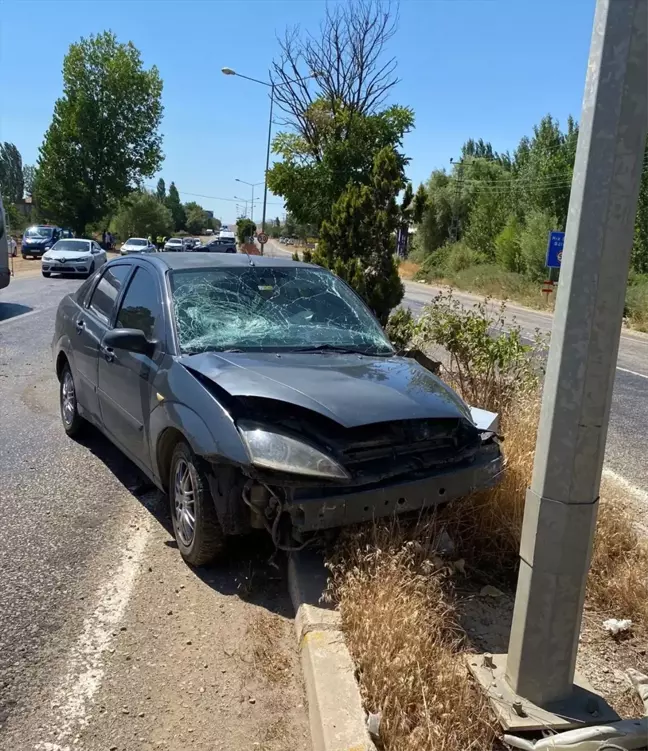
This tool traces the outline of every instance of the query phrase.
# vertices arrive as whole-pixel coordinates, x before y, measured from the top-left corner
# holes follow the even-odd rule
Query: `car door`
[[[91,247],[91,251],[95,260],[95,268],[98,268],[107,262],[107,256],[106,252],[96,241],[92,241]]]
[[[135,461],[150,468],[148,445],[149,414],[152,408],[152,385],[164,352],[164,322],[160,284],[155,273],[142,265],[137,265],[135,272],[129,281],[114,319],[114,328],[135,328],[143,331],[149,340],[159,342],[151,356],[119,349],[102,347],[98,370],[98,392],[102,421],[107,430]]]
[[[75,383],[78,402],[96,419],[101,418],[97,393],[97,383],[99,348],[102,339],[109,326],[120,291],[132,268],[132,264],[124,263],[111,266],[106,269],[90,292],[88,298],[79,306],[72,322],[72,330],[70,334],[71,345],[74,353]]]

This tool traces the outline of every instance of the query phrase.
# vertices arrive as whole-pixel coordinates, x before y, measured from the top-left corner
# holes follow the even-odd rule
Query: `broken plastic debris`
[[[500,597],[504,595],[502,591],[495,587],[491,585],[485,585],[480,591],[480,596],[496,597]]]
[[[633,625],[631,619],[607,619],[603,624],[604,629],[613,635],[617,635],[623,632],[629,631]]]
[[[648,731],[648,717],[641,720],[625,720],[607,725],[594,726],[575,729],[544,738],[534,743],[525,739],[510,735],[503,735],[503,741],[509,746],[527,751],[595,751],[602,748],[626,749],[630,751],[644,748]]]
[[[382,716],[382,712],[376,713],[369,713],[367,717],[367,728],[369,733],[375,741],[379,739],[380,727]]]

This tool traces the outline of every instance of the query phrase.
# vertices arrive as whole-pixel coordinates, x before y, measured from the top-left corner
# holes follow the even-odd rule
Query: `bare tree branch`
[[[318,34],[302,33],[299,27],[288,29],[279,41],[281,54],[272,64],[271,77],[275,84],[275,100],[279,109],[286,115],[281,124],[291,127],[304,138],[315,160],[321,158],[321,131],[313,121],[312,106],[317,101],[324,101],[333,116],[342,108],[351,115],[346,133],[335,133],[336,137],[346,138],[355,114],[372,114],[380,108],[392,87],[399,83],[395,73],[397,65],[395,57],[385,60],[385,47],[397,31],[398,13],[391,0],[346,0],[346,4],[338,3],[328,6]],[[301,80],[316,73],[317,79]]]

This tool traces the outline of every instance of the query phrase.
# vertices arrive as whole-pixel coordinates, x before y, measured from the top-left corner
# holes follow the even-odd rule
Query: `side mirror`
[[[151,355],[155,348],[157,342],[148,340],[142,330],[130,328],[117,328],[106,333],[102,343],[104,347],[121,349],[135,353],[147,355]]]

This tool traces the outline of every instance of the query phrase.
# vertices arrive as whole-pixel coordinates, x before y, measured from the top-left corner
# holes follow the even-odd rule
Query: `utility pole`
[[[520,550],[520,570],[505,674],[508,685],[518,697],[571,718],[602,722],[597,699],[574,688],[576,656],[598,507],[600,484],[621,328],[648,117],[648,0],[598,0],[591,43],[562,262],[531,485],[527,493]]]
[[[451,157],[450,161],[457,169],[455,180],[454,198],[453,205],[453,217],[452,215],[449,231],[449,239],[451,243],[456,243],[459,238],[460,221],[459,212],[463,187],[464,173],[464,161],[462,157],[457,163]]]

